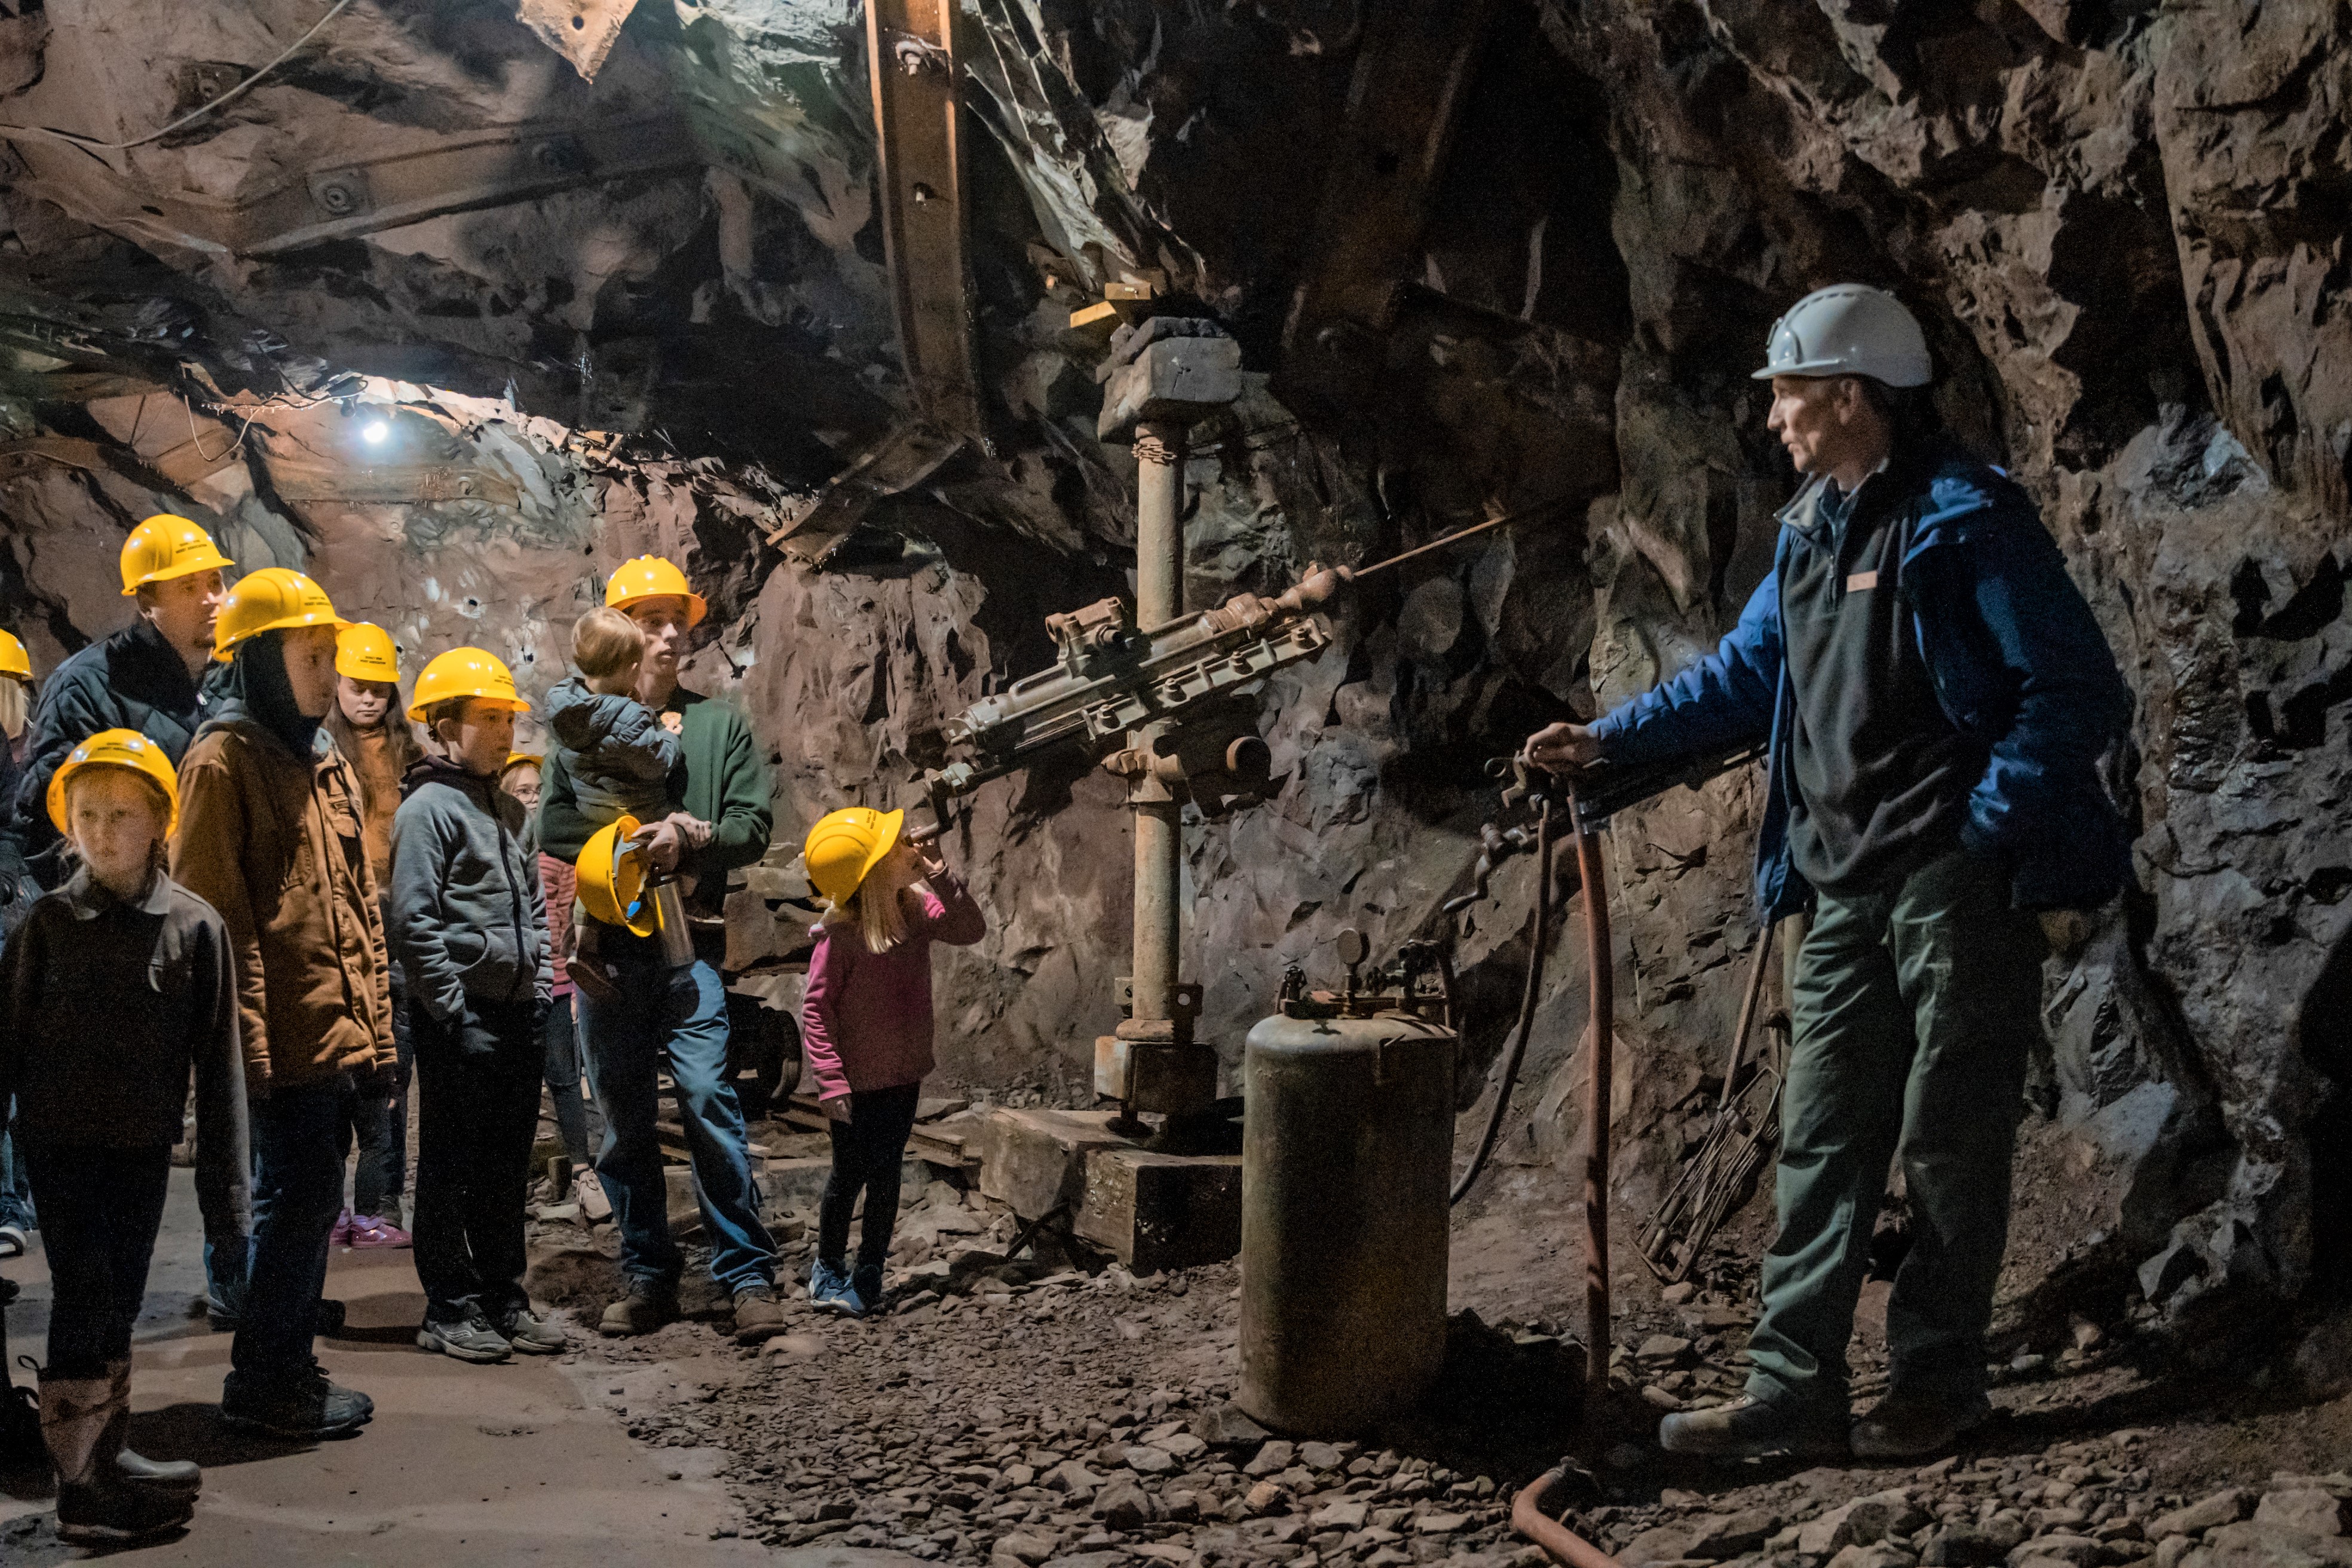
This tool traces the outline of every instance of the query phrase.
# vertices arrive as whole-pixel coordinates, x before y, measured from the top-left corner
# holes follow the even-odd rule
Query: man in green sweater
[[[749,1344],[782,1332],[785,1324],[773,1289],[774,1247],[759,1216],[742,1110],[726,1070],[730,1031],[714,939],[698,938],[696,961],[677,969],[665,963],[658,940],[599,922],[597,952],[616,994],[609,1001],[578,992],[584,1061],[606,1125],[597,1172],[614,1206],[628,1292],[604,1313],[599,1331],[614,1337],[644,1333],[676,1319],[683,1258],[667,1227],[667,1194],[656,1134],[657,1072],[666,1065],[671,1076],[711,1246],[711,1274],[733,1294],[736,1339]],[[607,584],[606,604],[628,615],[646,636],[636,695],[680,740],[684,763],[671,776],[672,806],[712,826],[708,844],[690,848],[677,825],[663,819],[637,835],[655,868],[679,873],[688,910],[715,914],[723,901],[728,871],[757,860],[767,848],[772,826],[769,779],[745,717],[736,708],[679,687],[678,666],[689,629],[704,618],[706,606],[674,563],[648,555],[624,563]],[[544,852],[574,863],[596,826],[583,812],[561,752],[546,760],[538,824]]]

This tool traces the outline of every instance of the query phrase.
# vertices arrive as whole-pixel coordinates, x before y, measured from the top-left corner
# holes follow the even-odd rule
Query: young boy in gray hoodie
[[[412,1226],[415,1268],[427,1300],[417,1344],[470,1363],[504,1362],[514,1351],[552,1354],[566,1348],[561,1331],[533,1315],[525,1286],[524,1216],[545,1059],[541,1024],[554,979],[541,886],[520,803],[499,788],[498,775],[512,748],[515,714],[525,710],[504,663],[476,648],[440,655],[418,679],[419,707],[437,750],[409,771],[405,798],[394,818],[390,938],[407,976],[421,1127]]]

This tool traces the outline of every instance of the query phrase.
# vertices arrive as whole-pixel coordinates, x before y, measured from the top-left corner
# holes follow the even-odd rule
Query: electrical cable
[[[162,127],[139,137],[121,142],[106,142],[83,135],[47,128],[0,123],[0,132],[41,137],[61,142],[87,152],[126,151],[155,142],[220,109],[254,88],[352,5],[353,0],[336,0],[330,9],[296,40],[249,76],[214,99]]]

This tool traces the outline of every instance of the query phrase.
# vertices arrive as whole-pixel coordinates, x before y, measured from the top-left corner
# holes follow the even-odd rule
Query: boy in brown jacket
[[[198,733],[181,766],[182,824],[173,844],[173,876],[220,912],[233,948],[255,1159],[253,1261],[221,1408],[229,1423],[302,1440],[354,1429],[372,1415],[372,1401],[329,1381],[312,1355],[313,1328],[343,1184],[338,1134],[345,1075],[394,1060],[386,952],[378,888],[364,848],[356,785],[341,754],[315,751],[316,730],[334,700],[337,616],[325,593],[307,576],[269,567],[238,582],[219,614],[216,657],[231,665],[217,713]]]

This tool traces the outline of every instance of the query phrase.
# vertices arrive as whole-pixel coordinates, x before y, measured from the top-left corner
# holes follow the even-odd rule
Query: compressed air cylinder
[[[1352,1436],[1414,1405],[1439,1376],[1444,1352],[1455,1037],[1450,1030],[1402,1012],[1356,1018],[1266,1017],[1245,1041],[1239,1407],[1269,1429],[1329,1438]]]

